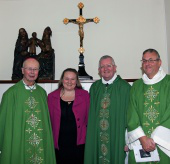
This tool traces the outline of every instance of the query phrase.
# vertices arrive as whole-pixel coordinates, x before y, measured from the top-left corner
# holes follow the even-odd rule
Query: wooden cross
[[[79,52],[82,53],[83,53],[84,49],[83,48],[83,42],[84,36],[83,25],[90,22],[93,22],[97,24],[97,23],[101,20],[97,17],[90,19],[85,19],[82,15],[82,10],[84,6],[84,5],[81,1],[78,5],[79,10],[80,14],[79,12],[79,17],[76,19],[71,19],[65,18],[63,21],[64,24],[73,23],[78,25],[79,26],[79,30],[78,33],[80,37],[80,47]]]

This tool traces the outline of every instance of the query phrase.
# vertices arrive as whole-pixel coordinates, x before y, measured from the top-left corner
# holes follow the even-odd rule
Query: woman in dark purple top
[[[69,68],[64,70],[61,76],[58,89],[54,91],[48,95],[48,103],[51,120],[52,127],[55,147],[57,164],[67,164],[71,163],[78,164],[83,164],[84,154],[84,147],[86,135],[86,130],[88,117],[89,103],[89,95],[87,91],[83,90],[78,77],[78,73],[75,69]]]

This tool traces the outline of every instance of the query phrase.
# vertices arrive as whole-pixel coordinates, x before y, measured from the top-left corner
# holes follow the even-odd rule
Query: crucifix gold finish
[[[77,25],[78,25],[79,29],[78,33],[80,38],[80,48],[78,50],[80,54],[79,59],[79,71],[78,69],[79,79],[82,80],[90,80],[88,79],[92,80],[93,78],[93,77],[88,75],[85,70],[84,57],[83,52],[84,54],[85,49],[83,47],[84,32],[83,28],[85,23],[93,22],[97,24],[100,20],[98,17],[93,18],[89,19],[85,19],[82,15],[84,14],[82,14],[82,10],[84,6],[84,5],[81,1],[78,5],[79,11],[79,17],[76,19],[71,19],[65,18],[63,21],[63,22],[65,25],[69,23],[73,23]]]
[[[65,18],[63,21],[64,24],[73,23],[78,25],[79,26],[79,30],[78,33],[80,37],[80,46],[79,50],[80,54],[84,49],[83,46],[84,32],[83,28],[84,24],[91,22],[97,23],[96,24],[100,21],[98,17],[97,17],[90,19],[85,19],[82,15],[82,10],[84,6],[84,5],[81,1],[78,5],[79,11],[80,9],[80,14],[78,18],[76,19],[71,19]]]

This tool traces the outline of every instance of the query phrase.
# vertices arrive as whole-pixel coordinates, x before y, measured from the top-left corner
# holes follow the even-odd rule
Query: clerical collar
[[[115,79],[117,78],[117,74],[115,73],[113,77],[111,77],[113,78],[108,81],[104,80],[103,76],[102,78],[102,83],[105,84],[112,84]]]
[[[22,80],[24,84],[25,88],[25,89],[29,90],[33,90],[36,89],[36,83],[33,84],[35,85],[29,86],[23,81],[25,80]]]
[[[142,77],[144,83],[147,84],[152,84],[150,85],[155,84],[161,81],[166,75],[166,74],[162,68],[161,66],[159,69],[159,70],[155,76],[151,79],[149,79],[147,75],[144,73]]]

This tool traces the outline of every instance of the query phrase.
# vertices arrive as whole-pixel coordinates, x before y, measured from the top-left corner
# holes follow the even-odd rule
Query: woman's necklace
[[[72,101],[74,101],[74,98],[73,98],[73,100],[70,99],[67,99],[67,96],[65,95],[65,92],[64,89],[61,90],[60,98],[64,101],[68,102],[69,105]],[[64,96],[65,98],[62,98]],[[74,96],[73,97],[74,97]]]

